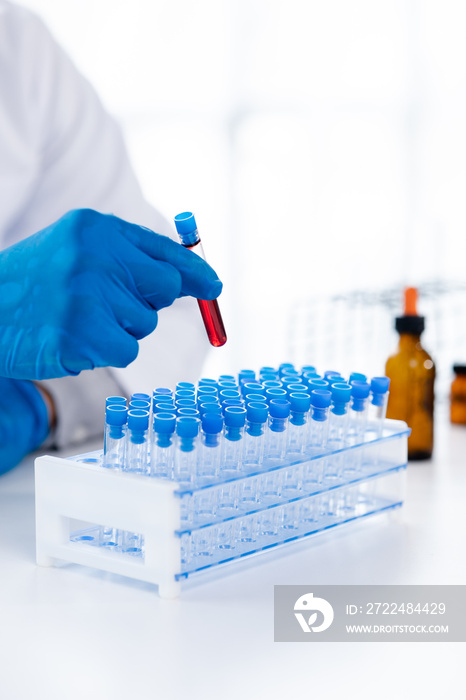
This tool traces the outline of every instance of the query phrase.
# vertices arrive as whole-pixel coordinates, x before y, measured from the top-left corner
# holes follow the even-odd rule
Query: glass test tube
[[[176,424],[176,414],[168,412],[159,412],[154,414],[153,421],[153,429],[151,437],[150,462],[150,470],[151,476],[168,479],[173,479],[174,464],[175,442],[174,435]]]
[[[390,379],[387,377],[375,377],[371,379],[370,389],[371,387],[371,395],[367,411],[367,428],[373,437],[378,438],[382,437],[384,423],[386,415],[389,392]]]
[[[148,437],[149,419],[150,415],[148,410],[138,409],[132,409],[128,411],[128,424],[125,469],[126,471],[139,474],[146,474],[148,470]]]
[[[270,400],[269,407],[269,429],[266,434],[265,449],[265,461],[270,466],[280,464],[285,457],[288,421],[290,410],[290,403],[284,398],[275,398]],[[271,389],[266,391],[266,395],[268,391],[280,391]]]
[[[198,303],[210,343],[215,347],[220,347],[226,343],[227,338],[220,310],[216,299],[210,300],[200,300],[199,298]],[[175,225],[182,245],[196,253],[205,260],[201,242],[194,216],[191,212],[184,212],[175,216]]]
[[[304,392],[290,393],[288,397],[290,404],[290,420],[288,428],[287,453],[290,457],[298,457],[304,452],[308,427],[308,422],[311,398],[309,394]]]
[[[246,430],[244,436],[244,443],[242,468],[244,472],[259,470],[262,466],[264,458],[264,452],[265,438],[268,415],[268,408],[266,403],[258,402],[250,402],[247,406],[247,419]]]
[[[345,458],[345,453],[340,451],[347,445],[347,435],[349,415],[349,403],[351,399],[351,385],[337,382],[331,386],[332,404],[329,415],[329,425],[327,446],[330,453],[326,460],[325,479],[330,481],[334,481],[341,478],[344,466]]]
[[[125,462],[126,442],[125,438],[126,434],[127,412],[126,405],[118,404],[106,406],[106,419],[104,439],[104,445],[103,466],[109,468],[124,469]]]
[[[184,486],[191,486],[194,482],[197,471],[198,449],[198,439],[200,424],[199,418],[191,416],[181,416],[177,418],[176,426],[177,442],[175,452],[174,471],[175,479]]]

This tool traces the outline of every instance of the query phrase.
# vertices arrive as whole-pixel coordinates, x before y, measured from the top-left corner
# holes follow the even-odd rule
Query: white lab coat
[[[120,129],[112,117],[105,111],[94,90],[55,41],[39,18],[32,13],[5,0],[0,0],[0,248],[6,247],[54,222],[71,209],[90,208],[146,226],[157,232],[174,237],[174,231],[160,213],[145,201],[129,161]],[[54,440],[59,446],[85,438],[102,430],[105,395],[122,392],[150,391],[157,386],[171,386],[180,380],[192,380],[199,376],[208,346],[196,302],[191,299],[182,299],[160,313],[157,331],[140,343],[139,358],[126,369],[102,369],[84,372],[78,376],[45,381],[44,385],[54,397],[58,414],[58,425]],[[154,153],[154,168],[158,160]]]

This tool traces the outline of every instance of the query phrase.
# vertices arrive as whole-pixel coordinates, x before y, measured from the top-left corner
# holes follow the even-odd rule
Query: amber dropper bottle
[[[400,336],[397,352],[387,360],[385,373],[390,379],[390,393],[386,417],[406,421],[411,429],[411,434],[408,440],[408,460],[427,460],[432,456],[434,433],[434,391],[435,369],[433,360],[421,345],[421,336],[425,326],[425,318],[417,314],[417,289],[406,287],[404,315],[396,318],[395,327]]]

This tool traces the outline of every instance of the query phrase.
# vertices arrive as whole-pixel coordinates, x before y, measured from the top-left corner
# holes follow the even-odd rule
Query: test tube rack
[[[35,464],[37,563],[42,566],[51,566],[60,561],[71,562],[156,584],[162,598],[177,598],[184,579],[227,563],[231,566],[255,554],[267,552],[374,514],[390,511],[402,505],[407,458],[408,427],[401,421],[386,420],[381,438],[371,439],[369,432],[364,443],[286,462],[267,470],[262,470],[208,486],[185,490],[177,482],[105,468],[102,464],[102,453],[98,451],[64,459],[52,456],[38,457]]]

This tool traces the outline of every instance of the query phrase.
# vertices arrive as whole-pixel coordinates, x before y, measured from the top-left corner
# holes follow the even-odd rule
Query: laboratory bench
[[[449,425],[445,417],[438,419],[434,459],[408,465],[405,504],[392,514],[381,514],[236,565],[188,582],[178,600],[162,600],[154,586],[92,569],[70,564],[50,569],[35,566],[34,487],[34,455],[29,456],[17,468],[0,478],[0,700],[72,700],[76,698],[122,700],[126,698],[172,700],[190,699],[277,698],[439,698],[466,698],[466,683],[463,670],[464,643],[274,643],[273,638],[273,588],[277,584],[466,584],[466,427]],[[60,457],[99,448],[101,444],[95,443],[61,452]]]

